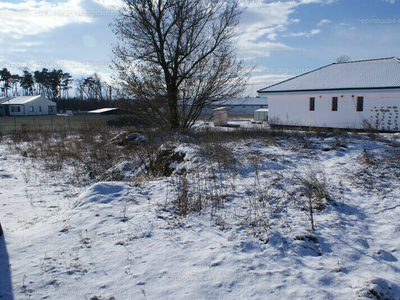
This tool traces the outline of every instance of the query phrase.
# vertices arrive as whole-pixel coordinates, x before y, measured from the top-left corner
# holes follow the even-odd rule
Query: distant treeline
[[[0,96],[12,97],[25,96],[41,95],[53,101],[61,99],[66,99],[70,98],[69,92],[74,87],[77,99],[85,100],[94,99],[100,101],[108,101],[117,97],[118,93],[118,89],[110,85],[106,82],[102,80],[98,74],[94,74],[85,78],[73,79],[71,75],[60,69],[50,71],[45,68],[31,72],[25,69],[22,75],[16,74],[12,74],[7,68],[3,68],[0,72]]]

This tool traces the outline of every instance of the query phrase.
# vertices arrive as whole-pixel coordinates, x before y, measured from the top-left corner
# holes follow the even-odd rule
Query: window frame
[[[309,111],[315,111],[315,97],[310,97],[309,100]]]
[[[357,97],[356,107],[356,111],[359,112],[365,111],[364,110],[364,97],[362,96],[358,96],[360,97]]]
[[[34,112],[34,106],[30,106],[29,109],[30,112]]]
[[[340,98],[336,97],[332,97],[332,105],[331,109],[333,112],[337,112],[338,110],[338,99]]]

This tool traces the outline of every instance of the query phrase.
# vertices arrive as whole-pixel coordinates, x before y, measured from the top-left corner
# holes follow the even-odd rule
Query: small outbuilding
[[[257,121],[263,122],[264,121],[268,121],[268,109],[259,109],[254,112],[254,120]]]
[[[267,87],[258,91],[259,96],[268,98],[269,118],[269,124],[277,125],[358,129],[362,129],[367,127],[387,131],[400,131],[400,118],[399,114],[400,104],[400,59],[392,58],[366,60],[341,63],[334,63],[276,84]]]
[[[40,95],[36,96],[25,96],[17,97],[1,101],[0,104],[0,116],[23,116],[46,115],[57,115],[57,107],[56,103]]]
[[[228,120],[226,108],[224,107],[219,107],[221,108],[214,109],[213,112],[213,120],[214,126],[222,126],[228,124]]]

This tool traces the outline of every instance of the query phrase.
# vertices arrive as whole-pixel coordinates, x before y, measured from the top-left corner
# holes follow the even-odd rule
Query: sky
[[[238,57],[254,67],[249,86],[243,96],[256,96],[259,89],[292,77],[335,62],[339,56],[346,55],[352,60],[358,60],[391,57],[400,57],[400,0],[269,0],[259,1],[247,0],[240,3],[247,8],[242,15],[238,29],[237,47]],[[109,81],[113,72],[111,68],[112,48],[118,42],[109,24],[118,16],[119,0],[1,0],[0,5],[0,68],[6,67],[13,73],[22,74],[22,69],[27,68],[31,71],[56,68],[68,72],[75,78],[87,77],[96,72],[105,80]]]

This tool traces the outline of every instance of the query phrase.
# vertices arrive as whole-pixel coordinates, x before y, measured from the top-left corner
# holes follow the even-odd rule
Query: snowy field
[[[168,174],[149,174],[150,161],[133,156],[131,160],[121,159],[105,176],[83,182],[76,180],[73,166],[66,163],[61,170],[50,170],[44,158],[30,157],[27,143],[15,144],[5,135],[0,143],[0,220],[4,233],[0,240],[0,299],[289,299],[400,299],[400,134],[369,135],[328,133],[320,136],[312,135],[303,136],[244,138],[212,144],[197,143],[190,138],[180,138],[163,145],[160,151],[164,156]],[[152,167],[156,168],[158,159],[154,159]],[[312,232],[311,215],[314,227]]]

